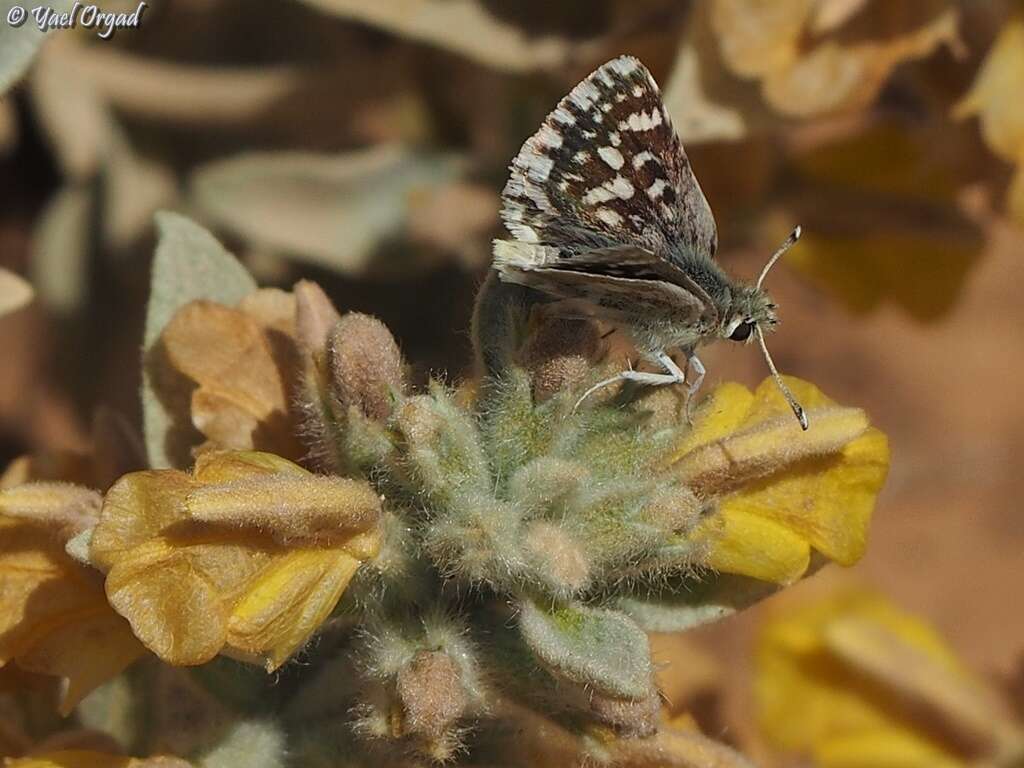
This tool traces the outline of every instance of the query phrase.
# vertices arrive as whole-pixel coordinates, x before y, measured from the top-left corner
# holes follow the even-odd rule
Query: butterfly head
[[[733,296],[729,310],[724,316],[719,332],[722,338],[738,342],[747,343],[753,340],[757,328],[768,330],[777,323],[776,306],[765,291],[753,286],[733,287]]]

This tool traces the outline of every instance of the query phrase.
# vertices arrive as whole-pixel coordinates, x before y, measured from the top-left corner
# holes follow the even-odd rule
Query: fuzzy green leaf
[[[156,214],[159,240],[152,269],[151,288],[144,333],[142,395],[145,440],[150,467],[164,468],[181,464],[187,455],[180,430],[174,430],[174,411],[169,407],[172,396],[161,387],[159,338],[164,328],[178,309],[191,301],[202,299],[233,305],[257,288],[255,281],[240,263],[205,229],[183,216],[168,211]]]
[[[189,186],[193,201],[212,220],[264,251],[285,255],[347,274],[360,275],[373,266],[401,274],[417,265],[393,255],[383,264],[372,263],[374,255],[380,245],[401,235],[418,205],[428,193],[460,177],[465,164],[452,154],[417,154],[398,147],[385,146],[366,151],[340,154],[280,153],[252,153],[212,163],[193,172]]]
[[[775,585],[740,576],[722,574],[709,577],[702,581],[688,580],[674,584],[660,594],[649,596],[631,596],[619,598],[614,605],[629,616],[644,630],[654,632],[680,632],[700,625],[714,622],[733,614],[773,594],[779,588]]]
[[[30,12],[19,26],[12,25],[10,15],[16,6],[28,12],[37,5],[16,0],[0,0],[0,95],[7,91],[24,74],[37,50],[47,35],[39,28]],[[71,0],[53,0],[42,7],[50,9],[57,14],[69,12],[72,5]]]
[[[640,699],[650,694],[652,669],[647,636],[635,623],[622,613],[572,604],[546,609],[526,600],[521,606],[520,627],[524,639],[544,665],[556,674],[601,693],[619,698]]]

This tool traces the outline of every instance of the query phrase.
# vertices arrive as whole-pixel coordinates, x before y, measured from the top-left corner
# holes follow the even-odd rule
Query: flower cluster
[[[323,765],[416,765],[463,760],[473,764],[566,765],[585,759],[616,765],[746,764],[740,756],[693,731],[666,726],[646,631],[678,631],[722,617],[791,583],[827,560],[849,565],[861,557],[874,500],[888,470],[887,442],[858,409],[837,405],[808,383],[790,379],[814,426],[803,433],[770,381],[753,392],[733,383],[719,386],[689,414],[678,392],[621,386],[576,404],[582,392],[622,364],[593,322],[552,319],[528,292],[489,280],[482,289],[473,323],[481,375],[454,388],[437,380],[415,388],[395,340],[379,320],[357,313],[340,314],[317,284],[302,281],[291,293],[260,291],[206,232],[181,217],[163,216],[145,351],[148,470],[126,473],[101,494],[76,485],[25,481],[0,493],[0,523],[13,532],[0,547],[0,664],[64,679],[64,713],[102,683],[75,711],[82,726],[118,720],[120,747],[148,754],[163,750],[201,765]],[[194,716],[159,717],[167,685],[139,684],[146,676],[174,682]],[[48,765],[45,750],[21,765]]]

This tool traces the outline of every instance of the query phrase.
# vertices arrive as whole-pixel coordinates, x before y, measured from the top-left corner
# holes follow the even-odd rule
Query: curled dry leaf
[[[245,269],[203,228],[180,215],[164,212],[156,215],[159,240],[152,270],[150,297],[147,307],[143,352],[143,416],[145,440],[150,467],[187,466],[190,462],[190,450],[198,440],[188,418],[191,386],[169,369],[160,340],[164,328],[179,309],[193,300],[206,299],[232,306],[257,289],[255,282]]]
[[[190,419],[195,428],[207,438],[209,448],[270,451],[287,457],[298,458],[304,453],[297,440],[297,419],[290,406],[289,395],[294,384],[291,380],[297,372],[297,354],[291,329],[281,330],[281,323],[291,325],[295,305],[291,295],[272,289],[263,289],[245,298],[237,309],[208,301],[195,301],[181,308],[164,329],[161,339],[164,357],[169,366],[196,385],[190,396]],[[263,317],[259,312],[261,302],[272,306],[263,307]],[[263,321],[274,322],[276,316],[278,328]],[[284,309],[283,318],[276,312]]]
[[[895,11],[883,0],[871,0],[865,8],[836,4],[830,9],[818,9],[812,0],[790,0],[768,3],[751,0],[712,0],[711,25],[726,64],[737,76],[759,80],[764,100],[782,115],[802,118],[861,109],[871,104],[897,65],[928,56],[943,45],[958,49],[958,12],[949,1],[924,2]],[[847,33],[845,22],[855,21],[857,29],[871,30],[871,38]]]
[[[332,14],[380,27],[403,37],[428,43],[469,57],[487,65],[511,71],[526,71],[559,67],[572,56],[586,49],[586,44],[552,37],[534,38],[525,32],[492,16],[478,0],[384,0],[372,4],[357,0],[302,0],[310,5]]]

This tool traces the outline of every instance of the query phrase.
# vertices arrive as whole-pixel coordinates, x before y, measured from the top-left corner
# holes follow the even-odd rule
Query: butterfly
[[[662,373],[627,370],[588,389],[577,404],[601,387],[623,380],[650,385],[685,384],[691,403],[707,372],[694,352],[701,345],[719,339],[758,342],[772,375],[804,430],[808,428],[807,416],[780,376],[765,346],[764,332],[776,324],[776,306],[761,286],[768,271],[801,234],[798,226],[768,262],[753,286],[733,279],[716,263],[717,231],[713,215],[662,102],[658,86],[647,68],[635,57],[621,56],[602,65],[562,99],[512,161],[508,181],[503,191],[501,217],[514,240],[495,240],[493,265],[501,280],[537,290],[549,299],[548,309],[557,316],[597,318],[625,330],[641,356],[664,369]],[[667,351],[681,350],[694,374],[691,383]]]

